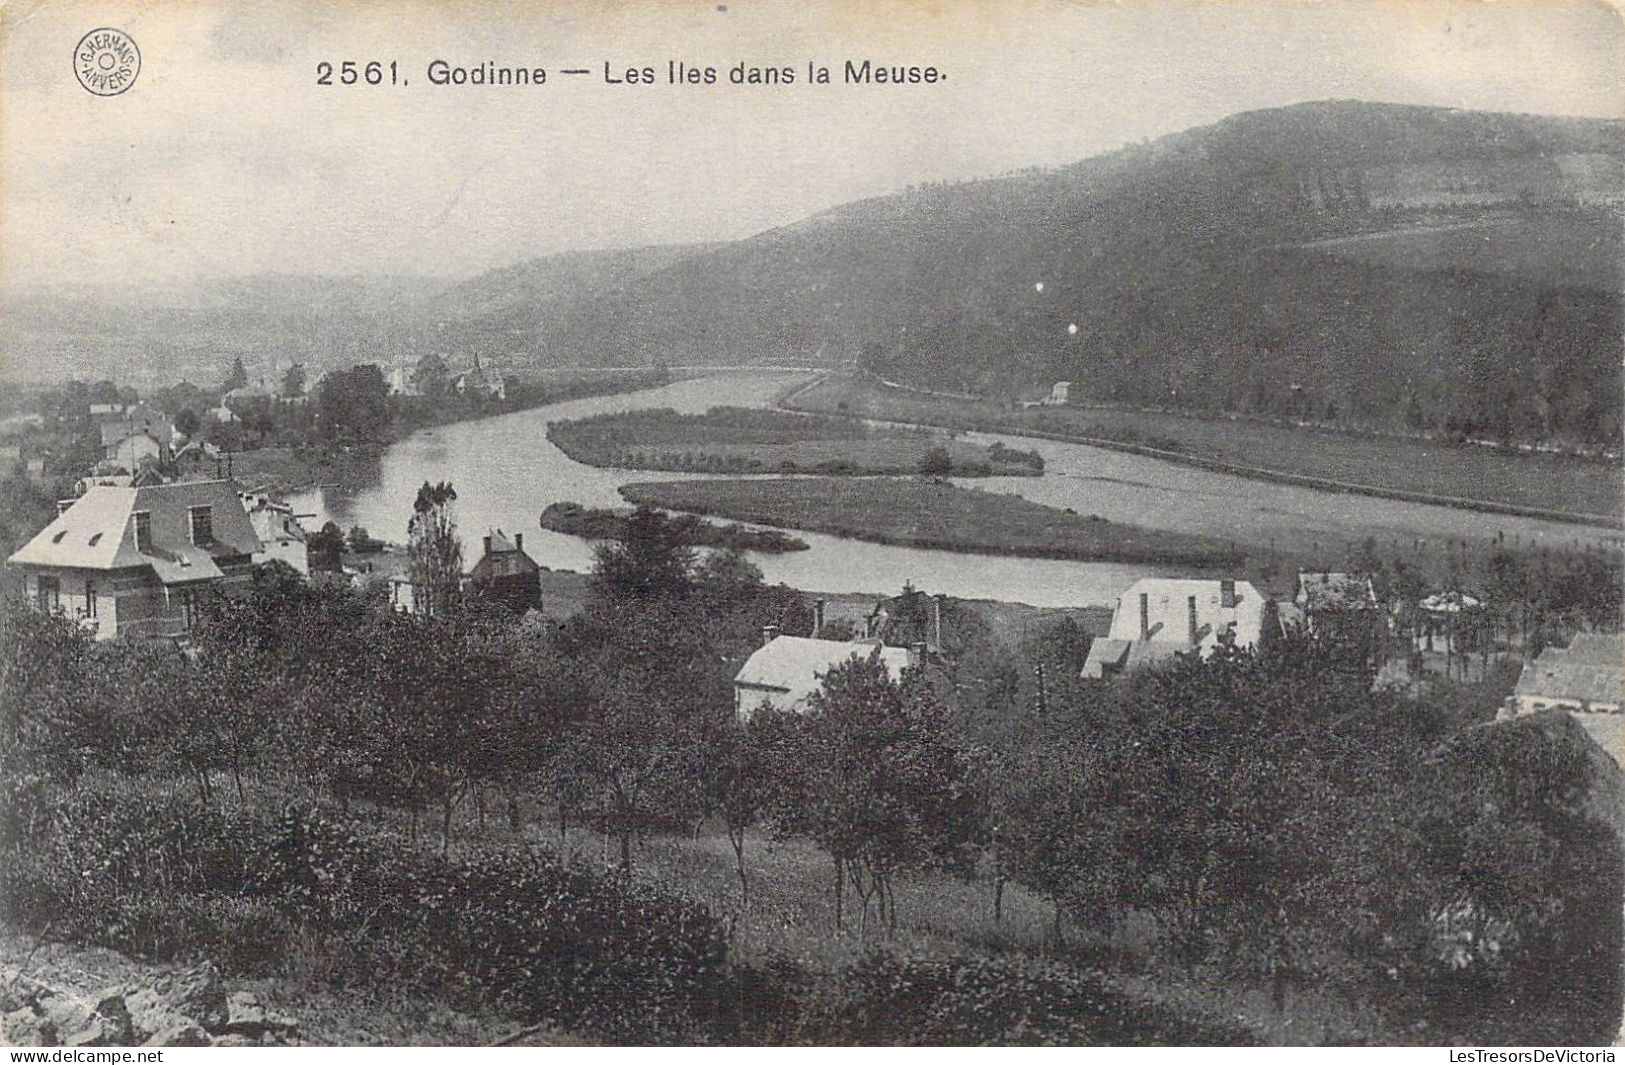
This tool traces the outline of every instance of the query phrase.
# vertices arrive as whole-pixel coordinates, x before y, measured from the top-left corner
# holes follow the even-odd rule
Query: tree
[[[595,552],[594,586],[605,596],[621,601],[661,599],[683,595],[691,590],[696,554],[693,548],[686,545],[673,522],[651,507],[641,506],[626,520],[619,540],[599,546]]]
[[[326,439],[375,443],[383,440],[389,425],[391,413],[387,381],[376,364],[363,364],[346,371],[336,371],[325,374],[317,388],[316,399],[318,429]]]
[[[307,539],[307,557],[309,566],[312,571],[335,572],[342,568],[341,558],[345,543],[343,532],[336,523],[329,521],[324,523],[320,530]]]
[[[779,835],[809,838],[828,851],[835,865],[834,896],[837,927],[842,923],[844,888],[849,882],[863,902],[860,930],[866,928],[871,901],[888,929],[896,926],[894,875],[907,868],[943,868],[968,874],[984,822],[969,757],[948,738],[943,707],[917,676],[907,676],[901,686],[892,680],[877,651],[831,669],[805,714],[763,708],[750,719],[751,744],[761,761],[756,771],[766,787],[762,799],[768,821]]]
[[[201,420],[196,411],[189,407],[184,407],[178,411],[174,419],[174,426],[177,431],[188,438],[194,437],[201,425]]]
[[[296,398],[304,394],[307,378],[307,374],[303,364],[292,364],[284,373],[281,382],[281,395],[286,398]]]
[[[419,359],[414,369],[414,380],[419,392],[424,396],[438,398],[445,396],[450,390],[450,370],[440,354],[430,353]]]
[[[448,482],[430,483],[426,481],[419,489],[408,525],[409,571],[422,612],[430,616],[446,616],[456,613],[461,601],[461,582],[463,570],[463,553],[452,506],[457,497],[454,487]]]
[[[232,366],[225,378],[222,387],[223,391],[229,391],[246,386],[249,382],[248,374],[240,356],[234,359]]]
[[[945,447],[939,446],[930,449],[922,457],[920,464],[920,474],[927,476],[947,476],[953,473],[954,466],[952,457]]]

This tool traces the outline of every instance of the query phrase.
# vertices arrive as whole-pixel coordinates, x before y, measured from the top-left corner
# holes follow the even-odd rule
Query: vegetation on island
[[[1372,690],[1367,661],[1337,637],[1293,632],[1106,686],[1076,679],[1082,641],[1068,623],[1000,643],[958,610],[943,611],[953,654],[893,678],[858,644],[802,714],[767,707],[743,723],[734,715],[729,682],[768,624],[805,635],[813,616],[799,592],[766,586],[737,552],[697,553],[646,511],[600,550],[586,609],[556,630],[516,627],[466,600],[434,618],[396,614],[362,593],[311,587],[272,563],[243,598],[203,597],[191,653],[119,641],[96,644],[68,621],[0,605],[0,918],[21,934],[111,947],[149,961],[207,956],[224,969],[338,994],[387,982],[394,993],[589,1038],[666,1043],[813,1044],[1605,1043],[1617,1028],[1621,997],[1621,771],[1563,714],[1491,723],[1505,687],[1442,683],[1420,695]]]
[[[1036,452],[1011,449],[1000,443],[984,448],[934,430],[870,426],[850,419],[735,407],[714,407],[704,414],[686,415],[664,408],[611,413],[549,424],[548,438],[575,461],[606,467],[726,473],[816,473],[828,475],[871,475],[921,473],[942,476],[1040,475],[1044,462]]]
[[[715,548],[764,553],[780,553],[808,550],[806,542],[773,529],[753,529],[734,523],[718,524],[690,515],[679,515],[664,519],[670,527],[670,535],[687,546]],[[540,523],[543,529],[593,540],[618,540],[625,539],[636,518],[632,513],[602,508],[589,508],[574,502],[557,502],[549,505],[541,514]]]
[[[620,493],[634,504],[885,543],[938,550],[1077,560],[1174,564],[1196,568],[1239,565],[1244,556],[1232,546],[1216,539],[1120,524],[1027,501],[1018,496],[967,489],[934,479],[854,478],[785,478],[781,479],[639,482],[622,486]]]

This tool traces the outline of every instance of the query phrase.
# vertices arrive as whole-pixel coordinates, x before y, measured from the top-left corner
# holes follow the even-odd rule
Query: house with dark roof
[[[493,529],[483,539],[484,552],[469,574],[470,586],[474,594],[506,605],[516,613],[522,614],[531,609],[540,609],[542,604],[540,566],[523,550],[523,534],[515,534],[511,539],[499,529]]]
[[[25,600],[36,609],[75,618],[102,640],[118,637],[169,637],[185,634],[193,625],[202,594],[209,589],[242,587],[250,578],[253,554],[263,549],[231,481],[218,480],[124,487],[93,484],[6,562],[18,575]]]
[[[1617,761],[1625,762],[1625,643],[1625,633],[1588,633],[1576,635],[1567,648],[1547,648],[1534,660],[1525,664],[1502,716],[1517,716],[1547,710],[1565,710],[1572,714]]]

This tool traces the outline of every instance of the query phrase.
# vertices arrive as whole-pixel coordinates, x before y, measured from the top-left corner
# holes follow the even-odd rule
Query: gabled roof
[[[493,529],[488,533],[489,545],[488,554],[495,554],[519,551],[521,549],[499,529]]]
[[[1099,637],[1092,640],[1081,674],[1083,678],[1100,679],[1106,676],[1109,671],[1120,671],[1124,666],[1133,641],[1103,637]]]
[[[821,688],[823,675],[854,657],[865,659],[877,652],[893,680],[899,679],[903,670],[909,666],[910,656],[906,649],[867,644],[779,635],[754,652],[736,675],[735,684],[781,692],[775,699],[786,709],[797,706]]]
[[[1574,636],[1564,655],[1570,660],[1620,667],[1625,664],[1625,633],[1581,633]]]
[[[1376,609],[1376,598],[1370,579],[1356,574],[1331,572],[1299,572],[1295,602],[1311,611],[1324,610]]]
[[[1189,600],[1196,599],[1198,639],[1196,645],[1207,651],[1217,644],[1220,633],[1233,627],[1237,644],[1244,647],[1255,645],[1261,634],[1264,598],[1249,581],[1233,581],[1234,606],[1223,606],[1223,581],[1216,579],[1188,579],[1147,577],[1137,581],[1120,596],[1109,635],[1113,638],[1141,643],[1139,597],[1146,596],[1150,642],[1173,643],[1184,649],[1190,649]]]
[[[1525,664],[1514,690],[1516,695],[1557,700],[1572,700],[1594,703],[1620,704],[1625,701],[1625,678],[1625,637],[1618,633],[1577,635],[1568,649],[1548,648],[1534,661]]]
[[[94,485],[7,561],[16,564],[105,570],[152,564],[161,577],[169,571],[178,579],[193,580],[192,573],[203,572],[197,555],[251,554],[263,549],[230,481],[216,480],[129,487]],[[206,505],[211,508],[212,545],[191,544],[189,509]],[[133,514],[144,511],[148,513],[153,551],[144,554],[136,549]]]

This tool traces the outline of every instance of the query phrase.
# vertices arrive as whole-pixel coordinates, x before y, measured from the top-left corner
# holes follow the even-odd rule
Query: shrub
[[[721,979],[725,952],[719,926],[705,908],[622,877],[565,867],[553,859],[493,851],[458,861],[443,860],[386,837],[368,836],[315,810],[292,808],[279,817],[174,805],[153,799],[17,787],[11,791],[0,837],[0,916],[13,923],[159,960],[205,953],[233,971],[260,974],[285,966],[296,934],[316,937],[338,977],[375,982],[385,978],[466,1004],[506,1007],[524,1016],[621,1039],[698,1039]]]

